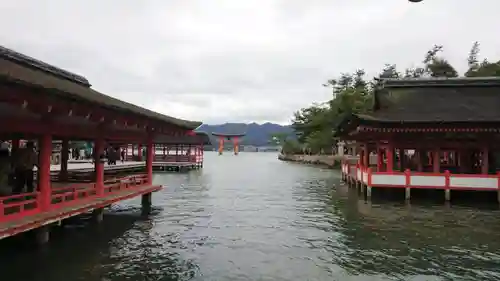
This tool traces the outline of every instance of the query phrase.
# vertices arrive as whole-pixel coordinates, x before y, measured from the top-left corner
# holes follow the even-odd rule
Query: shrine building
[[[344,162],[342,166],[342,175],[344,179],[366,191],[366,196],[371,197],[371,188],[405,188],[406,199],[410,199],[411,189],[439,189],[444,190],[446,200],[450,200],[452,190],[498,191],[500,201],[500,177],[498,173],[500,166],[500,78],[443,78],[421,79],[384,79],[375,91],[372,100],[371,112],[367,114],[347,114],[335,128],[337,136],[342,140],[355,141],[359,149],[359,160],[357,164]],[[369,163],[370,155],[375,156],[375,163]]]

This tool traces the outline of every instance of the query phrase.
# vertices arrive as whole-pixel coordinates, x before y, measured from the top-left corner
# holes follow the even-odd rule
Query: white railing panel
[[[498,179],[496,178],[474,177],[457,177],[451,176],[450,179],[450,186],[452,187],[467,188],[490,189],[497,189],[498,187]]]
[[[361,170],[359,169],[357,169],[357,175],[356,179],[361,179]]]
[[[415,175],[411,175],[410,178],[410,186],[430,186],[441,187],[445,187],[446,181],[445,176],[433,176]]]
[[[363,183],[367,184],[368,182],[368,173],[366,172],[364,173],[363,174],[363,180],[362,178]]]
[[[374,174],[376,173],[372,174],[371,183],[373,185],[379,185],[384,186],[384,185],[388,186],[395,185],[405,185],[406,183],[406,176],[404,175],[399,175],[379,174]]]

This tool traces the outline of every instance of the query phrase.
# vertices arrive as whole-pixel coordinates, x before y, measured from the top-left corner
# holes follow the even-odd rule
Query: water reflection
[[[302,221],[301,227],[313,226],[318,231],[315,236],[308,232],[307,238],[301,237],[312,248],[323,248],[327,250],[329,261],[338,265],[350,275],[363,276],[375,276],[397,280],[406,280],[410,278],[417,280],[495,280],[499,279],[500,256],[498,252],[500,247],[498,218],[500,214],[498,210],[485,210],[464,207],[437,205],[413,205],[385,202],[378,204],[368,202],[358,196],[356,191],[350,190],[336,181],[334,190],[329,188],[329,182],[308,181],[306,187],[297,191],[299,202],[306,202],[307,208],[300,210]]]
[[[335,171],[276,161],[275,155],[242,153],[237,157],[230,155],[217,156],[208,154],[205,169],[189,174],[156,174],[155,182],[167,185],[164,191],[153,195],[154,208],[152,216],[144,219],[132,214],[138,214],[139,199],[131,200],[115,207],[110,215],[105,218],[106,224],[99,228],[73,228],[64,230],[56,244],[52,242],[47,252],[22,252],[0,256],[0,270],[6,273],[6,280],[91,280],[327,280],[499,280],[500,266],[499,211],[464,207],[436,205],[407,204],[391,202],[367,202],[359,197],[355,191],[340,183],[339,176]]]

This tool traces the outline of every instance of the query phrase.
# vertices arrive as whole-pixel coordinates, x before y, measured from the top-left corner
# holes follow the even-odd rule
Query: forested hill
[[[285,134],[289,135],[293,133],[293,129],[289,126],[283,126],[278,124],[268,123],[261,124],[253,123],[248,124],[242,123],[224,123],[226,124],[214,125],[208,125],[204,124],[196,131],[203,131],[209,134],[212,140],[212,144],[217,144],[217,139],[210,133],[218,133],[235,134],[246,133],[246,136],[241,140],[241,144],[245,145],[264,146],[269,145],[271,139],[273,135],[278,134]]]

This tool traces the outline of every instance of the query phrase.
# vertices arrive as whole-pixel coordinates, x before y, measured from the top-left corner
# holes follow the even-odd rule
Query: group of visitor
[[[13,149],[10,144],[3,142],[0,145],[0,195],[19,194],[25,192],[34,192],[34,174],[33,170],[35,166],[38,166],[38,156],[35,150],[34,143],[30,141],[27,142],[25,147]]]
[[[72,159],[76,160],[80,160],[84,158],[82,157],[81,153],[81,150],[77,148],[73,148],[72,150],[71,148],[71,153]]]
[[[99,159],[106,159],[108,165],[116,165],[118,160],[121,160],[122,164],[126,159],[125,150],[122,150],[118,147],[108,146],[104,151],[99,157]],[[92,158],[92,161],[94,161],[94,158]]]
[[[119,149],[109,146],[108,149],[105,150],[105,157],[107,160],[108,165],[116,165],[116,161],[120,159],[120,156]]]

